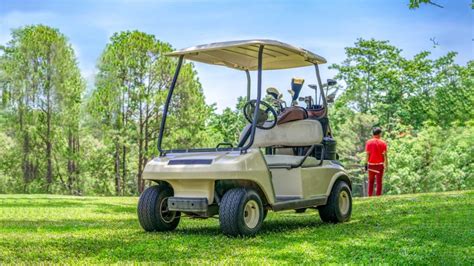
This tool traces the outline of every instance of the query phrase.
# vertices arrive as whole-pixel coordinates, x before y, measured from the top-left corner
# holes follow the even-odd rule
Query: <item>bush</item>
[[[385,176],[386,193],[391,194],[426,192],[432,192],[454,190],[473,189],[474,155],[474,128],[471,124],[466,127],[456,127],[454,124],[451,128],[444,129],[438,126],[434,126],[426,124],[418,133],[410,132],[406,134],[401,134],[397,137],[389,140],[389,169]]]
[[[20,159],[17,153],[17,148],[14,139],[10,137],[4,132],[0,132],[0,193],[12,193],[23,192],[22,187],[24,191],[25,186],[21,185],[23,184],[21,177],[21,167],[19,170],[18,168],[21,164]]]

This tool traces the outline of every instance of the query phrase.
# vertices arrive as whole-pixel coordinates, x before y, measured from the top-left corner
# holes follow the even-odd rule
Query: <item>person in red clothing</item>
[[[373,196],[374,181],[376,181],[376,195],[379,196],[382,194],[382,182],[384,171],[388,170],[387,146],[386,142],[381,139],[382,130],[378,127],[373,129],[373,138],[367,141],[366,144],[367,161],[365,167],[368,172],[368,195],[369,197]]]

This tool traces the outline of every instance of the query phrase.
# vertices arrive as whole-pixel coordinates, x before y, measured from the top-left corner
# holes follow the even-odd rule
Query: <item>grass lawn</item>
[[[94,263],[161,262],[190,263],[241,263],[261,264],[331,263],[452,264],[474,264],[474,191],[455,192],[394,196],[366,199],[355,199],[352,219],[349,223],[334,225],[322,224],[316,211],[310,210],[303,214],[291,212],[269,213],[260,234],[254,238],[227,238],[220,233],[218,219],[196,220],[185,218],[174,232],[162,233],[145,233],[138,224],[136,213],[137,197],[82,197],[43,195],[0,195],[0,264],[37,263],[46,262],[76,264]]]

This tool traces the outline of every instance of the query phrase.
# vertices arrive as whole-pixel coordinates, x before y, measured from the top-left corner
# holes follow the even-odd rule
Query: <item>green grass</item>
[[[139,226],[136,215],[137,197],[82,197],[43,195],[0,195],[0,264],[37,263],[46,262],[76,264],[93,263],[167,262],[184,263],[247,263],[255,264],[268,263],[272,264],[321,263],[461,264],[472,264],[474,260],[474,191],[394,196],[366,199],[355,199],[352,219],[349,223],[334,225],[322,224],[316,211],[310,209],[304,214],[289,212],[274,213],[270,212],[259,235],[254,238],[229,238],[221,235],[217,219],[195,220],[184,218],[175,232],[159,233],[146,233]]]

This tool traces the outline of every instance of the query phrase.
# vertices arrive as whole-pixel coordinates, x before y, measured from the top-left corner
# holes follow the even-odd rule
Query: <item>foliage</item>
[[[128,195],[141,193],[145,185],[142,175],[146,162],[158,154],[157,141],[163,113],[163,107],[177,63],[177,59],[163,56],[173,48],[149,34],[137,31],[126,31],[113,34],[99,59],[95,86],[87,95],[83,95],[85,84],[81,77],[73,51],[66,37],[56,29],[41,25],[12,30],[12,41],[0,47],[0,130],[0,193],[63,193],[81,195]],[[402,50],[385,41],[358,39],[353,47],[346,48],[346,60],[330,67],[338,72],[336,77],[345,88],[330,108],[331,127],[338,144],[338,151],[342,162],[348,167],[355,182],[355,192],[359,195],[366,175],[360,170],[365,158],[364,147],[373,126],[381,126],[389,146],[390,167],[385,180],[385,192],[389,194],[466,189],[473,189],[472,137],[474,110],[474,60],[463,66],[455,64],[456,53],[452,52],[434,59],[429,52],[423,51],[410,58],[402,57]],[[240,97],[235,108],[227,108],[218,114],[214,105],[206,105],[202,88],[193,65],[185,62],[180,73],[170,107],[163,140],[163,148],[214,147],[223,141],[237,145],[240,133],[247,123],[241,111],[246,99]]]
[[[444,7],[430,0],[410,0],[409,4],[409,8],[411,9],[415,9],[419,8],[421,4],[428,4],[433,5],[442,8]]]
[[[2,125],[2,129],[17,142],[16,155],[22,160],[11,169],[22,169],[22,173],[18,175],[23,177],[23,192],[41,191],[46,192],[66,191],[77,194],[82,193],[77,186],[78,175],[79,137],[79,112],[82,93],[85,87],[78,68],[74,53],[65,36],[55,29],[41,25],[25,27],[12,31],[12,39],[3,49],[3,53],[0,57],[0,90],[2,94],[2,112],[9,122]],[[44,181],[39,180],[44,177]]]
[[[424,5],[428,4],[439,8],[443,8],[445,7],[441,5],[436,2],[434,2],[430,0],[410,0],[408,5],[410,9],[419,9],[422,4]],[[474,9],[474,0],[471,0],[471,4],[470,5],[471,9]]]
[[[50,263],[73,264],[155,263],[180,264],[299,264],[452,264],[459,265],[470,264],[474,259],[472,248],[473,238],[471,221],[474,204],[474,191],[392,196],[373,199],[355,199],[352,219],[348,223],[333,225],[322,223],[314,209],[302,214],[291,212],[269,212],[261,231],[255,238],[229,238],[222,235],[216,219],[195,219],[183,218],[176,231],[165,233],[144,233],[136,219],[137,197],[79,197],[44,195],[0,195],[0,258],[2,263],[13,264]]]
[[[221,136],[221,142],[231,143],[235,146],[239,141],[239,137],[241,132],[245,126],[248,122],[244,119],[243,108],[246,102],[246,97],[240,97],[237,99],[237,103],[234,110],[228,107],[223,110],[222,114],[216,114],[211,118],[210,128],[220,136]]]
[[[111,41],[106,47],[100,59],[98,66],[99,71],[96,81],[96,87],[89,102],[91,114],[99,121],[99,134],[105,144],[113,146],[113,162],[110,166],[114,168],[115,190],[117,194],[131,193],[135,187],[130,188],[127,184],[137,170],[137,183],[142,183],[141,174],[143,170],[143,162],[149,155],[150,140],[154,134],[150,131],[157,126],[154,119],[158,114],[158,110],[162,104],[163,92],[170,79],[169,69],[171,62],[161,54],[171,50],[170,46],[155,40],[154,36],[137,31],[116,33],[111,37]],[[138,143],[140,155],[137,159],[140,168],[136,170],[129,169],[136,161],[131,159],[130,153],[135,149]]]
[[[0,132],[0,147],[2,147],[0,150],[0,193],[13,193],[22,191],[18,188],[22,188],[24,185],[21,179],[15,178],[15,176],[21,176],[21,170],[16,166],[22,164],[17,155],[17,152],[15,140],[3,132]]]
[[[436,191],[473,188],[472,175],[474,169],[472,157],[474,141],[471,133],[474,101],[473,85],[474,79],[474,61],[468,62],[466,66],[460,66],[454,63],[456,53],[449,53],[437,59],[430,59],[430,52],[422,52],[409,59],[402,57],[401,50],[393,46],[387,41],[367,40],[359,39],[353,47],[346,48],[347,59],[340,64],[333,64],[332,68],[338,70],[336,78],[347,85],[345,90],[331,107],[330,113],[333,130],[338,143],[338,151],[342,160],[349,168],[353,168],[351,173],[355,181],[357,194],[361,193],[360,187],[366,178],[366,173],[360,171],[365,160],[364,145],[366,140],[370,138],[371,130],[374,126],[381,126],[384,131],[384,137],[389,143],[389,170],[385,176],[385,192],[391,194]]]
[[[181,70],[177,86],[173,95],[173,101],[170,109],[165,132],[166,136],[163,141],[164,148],[182,148],[205,147],[214,147],[218,142],[212,136],[212,132],[209,132],[208,126],[214,111],[214,107],[206,105],[201,85],[197,77],[197,73],[193,68],[193,64],[185,64]]]
[[[435,60],[429,59],[430,52],[422,52],[416,55],[411,60],[401,57],[401,50],[391,45],[387,41],[367,40],[359,39],[353,47],[346,48],[347,59],[340,64],[334,64],[330,67],[338,71],[336,78],[343,81],[347,86],[345,91],[338,100],[338,106],[348,106],[354,111],[378,115],[380,124],[391,126],[397,123],[401,123],[420,128],[424,121],[430,120],[442,125],[448,125],[453,121],[458,121],[462,124],[474,116],[474,111],[470,108],[474,103],[474,97],[472,91],[474,69],[473,60],[464,68],[453,63],[456,53],[450,53]]]
[[[423,4],[428,4],[441,8],[443,8],[443,6],[437,3],[430,0],[410,0],[409,3],[409,8],[411,9],[415,9],[420,8],[420,5]],[[474,0],[471,0],[471,9],[474,9]]]
[[[390,194],[411,193],[433,191],[461,190],[474,187],[474,123],[466,127],[453,127],[445,129],[438,126],[427,125],[416,135],[406,130],[401,131],[397,137],[390,140],[390,169],[387,175],[386,182],[387,186],[386,191]]]
[[[134,193],[143,191],[144,185],[142,175],[145,164],[153,155],[157,154],[156,141],[160,126],[163,106],[176,66],[176,61],[162,54],[171,51],[171,46],[158,40],[152,35],[136,31],[131,32],[127,31],[114,34],[102,55],[98,66],[99,70],[95,89],[89,104],[93,116],[100,121],[100,132],[98,133],[113,155],[113,163],[108,166],[113,168],[115,179],[115,193],[120,194]],[[170,107],[163,143],[163,148],[174,148],[191,147],[206,144],[205,123],[211,112],[211,108],[205,104],[201,86],[191,64],[185,64],[182,68]]]

